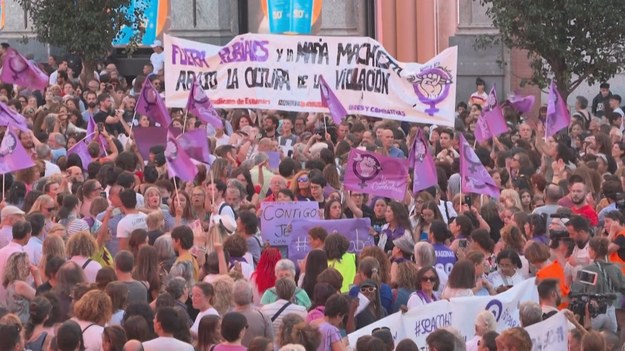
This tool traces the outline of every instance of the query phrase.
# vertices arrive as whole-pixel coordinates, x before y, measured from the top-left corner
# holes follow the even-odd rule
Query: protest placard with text
[[[304,219],[320,219],[320,213],[317,202],[311,201],[302,201],[300,202],[265,202],[261,203],[261,214],[260,218],[261,226],[261,234],[264,240],[270,244],[276,246],[286,246],[290,242],[289,237],[290,233],[287,229],[295,220]]]

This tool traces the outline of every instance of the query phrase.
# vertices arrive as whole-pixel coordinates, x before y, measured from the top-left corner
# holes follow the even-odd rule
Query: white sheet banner
[[[164,35],[166,106],[183,108],[186,104],[190,84],[196,77],[216,108],[251,108],[308,112],[329,112],[321,103],[319,88],[319,77],[323,75],[349,113],[414,122],[449,126],[453,127],[455,115],[457,60],[457,47],[448,48],[424,64],[399,62],[388,53],[378,41],[365,37],[286,36],[263,34],[244,34],[236,37],[224,47],[201,43]]]
[[[419,347],[426,347],[425,340],[430,333],[440,328],[450,326],[458,330],[467,341],[475,337],[475,319],[478,313],[483,310],[488,310],[493,313],[498,323],[498,331],[513,327],[520,326],[518,307],[521,302],[530,301],[538,302],[538,294],[535,285],[535,279],[531,278],[515,286],[506,292],[493,296],[481,296],[451,299],[451,301],[443,300],[412,309],[405,313],[398,312],[348,335],[349,345],[355,347],[357,339],[365,335],[369,335],[377,328],[389,328],[397,342],[404,338],[409,338],[416,342]]]
[[[568,331],[568,321],[563,312],[560,312],[555,315],[539,323],[529,326],[525,328],[532,340],[532,351],[563,350],[568,350],[568,339],[567,335]]]

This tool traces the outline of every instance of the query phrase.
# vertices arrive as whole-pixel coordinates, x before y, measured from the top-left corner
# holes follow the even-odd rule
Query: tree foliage
[[[608,80],[625,67],[625,1],[599,0],[479,0],[482,5],[487,7],[487,14],[500,34],[499,38],[507,47],[527,50],[533,72],[530,82],[543,87],[547,85],[550,75],[554,78],[563,97],[567,96],[585,80],[589,85]]]
[[[143,34],[144,30],[142,26],[144,6],[138,0],[139,5],[135,7],[134,16],[124,11],[134,0],[17,0],[20,5],[28,10],[29,15],[33,22],[37,38],[42,42],[65,49],[70,53],[78,55],[86,62],[95,62],[109,55],[112,48],[112,42],[120,33],[120,29],[127,25],[131,28],[135,34],[131,41],[131,45],[137,45]]]

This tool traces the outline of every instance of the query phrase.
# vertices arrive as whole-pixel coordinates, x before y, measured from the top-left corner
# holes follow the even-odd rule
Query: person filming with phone
[[[621,303],[621,298],[617,298],[617,294],[625,288],[625,279],[619,266],[607,260],[609,241],[606,237],[594,237],[588,241],[588,253],[591,263],[579,270],[573,282],[571,289],[572,302],[570,308],[578,314],[583,310],[575,306],[583,305],[584,313],[591,318],[584,318],[585,327],[589,326],[594,330],[600,331],[607,330],[616,333],[617,325],[615,310],[617,304]]]

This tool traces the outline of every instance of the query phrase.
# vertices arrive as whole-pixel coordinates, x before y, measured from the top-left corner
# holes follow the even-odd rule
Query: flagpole
[[[188,115],[188,109],[186,109],[184,119],[182,133],[184,133],[186,128],[187,119]]]
[[[87,135],[82,139],[79,141],[69,149],[66,151],[70,152],[69,151],[74,149],[74,147],[79,144],[79,143],[84,141],[89,137],[97,133],[95,132],[93,132]]]
[[[179,196],[178,188],[176,179],[174,177],[174,182],[173,182],[174,184],[176,196],[177,204],[178,207],[176,208],[180,208],[181,207],[180,203]]]
[[[5,194],[5,175],[3,172],[2,177],[2,202],[4,202],[6,197]]]
[[[213,185],[214,190],[216,190],[216,186],[214,182],[214,174],[211,167],[210,174],[211,185],[212,183]],[[212,201],[214,207],[215,205],[215,191],[213,191],[212,194]]]

